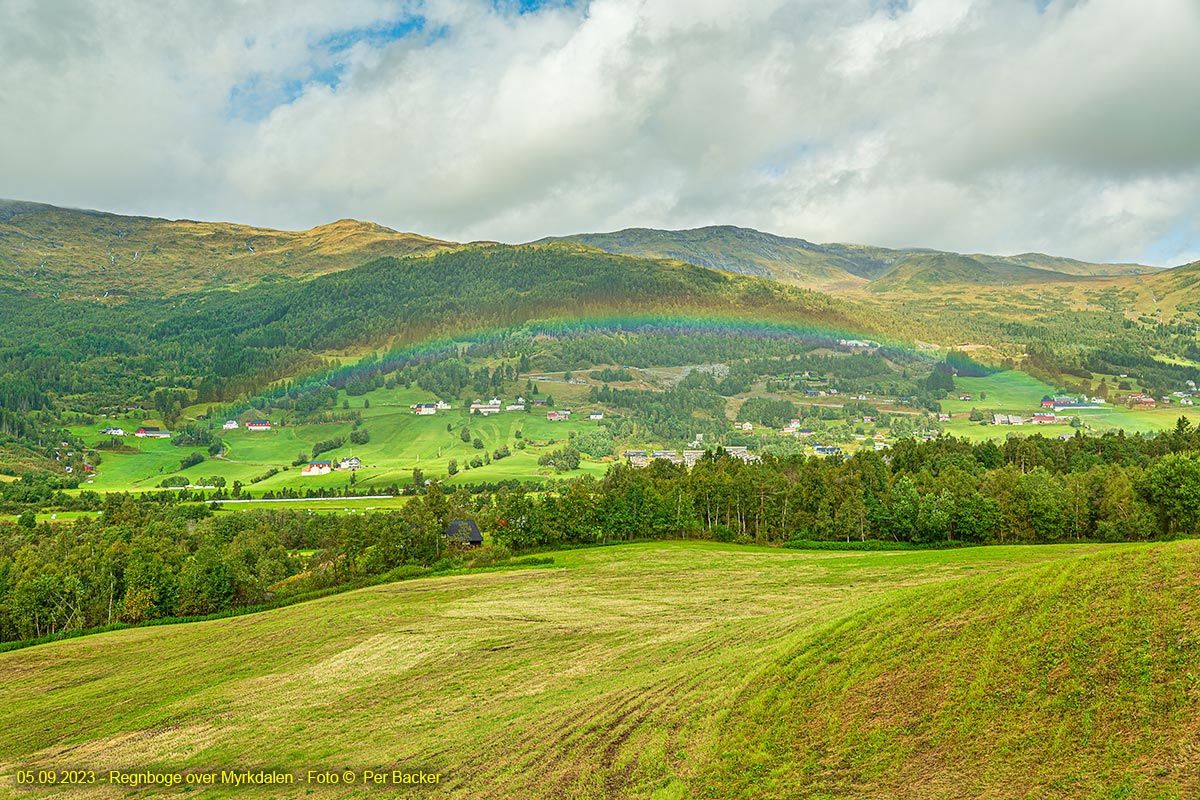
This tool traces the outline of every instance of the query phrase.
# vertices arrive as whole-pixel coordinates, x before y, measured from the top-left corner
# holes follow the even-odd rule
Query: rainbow
[[[810,321],[750,320],[730,314],[656,314],[624,314],[531,320],[515,326],[481,329],[431,339],[390,349],[383,353],[368,355],[357,363],[315,373],[301,381],[260,394],[259,398],[269,401],[280,398],[289,391],[306,391],[325,385],[342,386],[354,378],[380,372],[389,373],[408,365],[458,352],[471,345],[506,339],[561,338],[619,334],[663,334],[675,336],[720,336],[794,341],[818,345],[843,346],[855,342],[866,342],[900,351],[931,362],[937,357],[926,351],[919,351],[910,344],[870,334]],[[249,407],[249,403],[237,403],[230,410]]]

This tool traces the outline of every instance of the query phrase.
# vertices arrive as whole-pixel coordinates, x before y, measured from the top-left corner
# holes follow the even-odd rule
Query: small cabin
[[[483,545],[483,537],[475,521],[471,520],[455,520],[450,522],[447,529],[443,535],[452,543],[475,547]]]

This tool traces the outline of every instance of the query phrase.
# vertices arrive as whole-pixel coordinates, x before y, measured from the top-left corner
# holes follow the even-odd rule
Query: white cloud
[[[222,219],[298,229],[349,215],[454,239],[526,240],[545,235],[642,225],[674,228],[730,222],[813,239],[1003,252],[1041,250],[1093,259],[1174,261],[1200,250],[1193,222],[1200,212],[1200,6],[1193,0],[1051,2],[1042,13],[1032,0],[916,0],[900,6],[875,0],[679,0],[593,0],[588,7],[554,4],[526,14],[482,0],[382,0],[261,5],[7,1],[0,45],[7,80],[0,84],[0,195],[133,213]],[[424,24],[395,42],[380,33],[416,15]]]

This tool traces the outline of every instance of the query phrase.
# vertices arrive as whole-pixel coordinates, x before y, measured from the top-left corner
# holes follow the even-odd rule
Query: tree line
[[[165,492],[138,498],[125,494],[79,496],[75,501],[100,506],[101,516],[60,524],[36,524],[30,514],[18,524],[0,523],[0,641],[18,640],[118,623],[210,614],[275,602],[368,579],[395,579],[484,557],[459,550],[442,535],[451,519],[475,519],[500,552],[666,538],[696,538],[778,545],[802,540],[934,544],[1047,543],[1069,541],[1135,541],[1196,535],[1200,522],[1200,434],[1183,418],[1172,432],[1153,437],[1124,435],[1012,438],[1002,443],[972,443],[948,437],[926,442],[903,441],[883,453],[864,451],[851,458],[795,456],[746,463],[716,449],[690,469],[659,460],[640,470],[617,464],[603,477],[553,481],[537,493],[517,481],[485,487],[444,488],[436,482],[420,489],[397,511],[342,515],[295,510],[214,511],[201,502],[203,493]],[[62,493],[59,487],[37,482],[6,491],[46,499]]]

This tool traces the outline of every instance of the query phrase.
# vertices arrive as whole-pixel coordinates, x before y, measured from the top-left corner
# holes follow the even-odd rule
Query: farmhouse
[[[842,452],[840,447],[828,445],[818,445],[814,447],[814,452],[818,455],[836,455]]]
[[[691,449],[683,451],[683,462],[687,468],[693,467],[705,454],[704,450]]]
[[[247,430],[252,431],[265,431],[271,429],[271,423],[266,420],[257,420],[246,423]]]
[[[598,421],[603,419],[604,417],[603,413],[598,411],[594,411],[589,414],[588,420],[593,421]]]
[[[739,424],[735,424],[735,428],[736,428],[744,432],[752,432],[754,428],[752,422],[744,422]]]
[[[443,400],[439,400],[434,404],[435,410],[451,410],[451,405]]]
[[[362,464],[360,458],[351,456],[347,458],[342,459],[339,465],[339,469],[346,470],[355,470],[361,468]]]
[[[500,413],[502,411],[499,399],[494,398],[489,403],[483,403],[478,400],[471,404],[470,409],[471,414],[480,414],[485,416],[496,413]]]
[[[1023,418],[1019,415],[997,414],[993,414],[992,424],[997,425],[1019,425],[1023,424]]]
[[[234,430],[239,428],[239,423],[235,420],[226,420],[222,426],[223,430]]]
[[[444,534],[449,542],[473,547],[482,546],[483,538],[475,520],[452,520]]]
[[[535,399],[531,402],[533,406],[547,406],[547,399]]]
[[[548,411],[546,416],[548,421],[568,421],[571,413],[570,409],[564,409],[562,410]]]
[[[1055,399],[1047,395],[1044,395],[1041,401],[1041,408],[1053,408],[1055,404]]]
[[[120,428],[109,427],[101,430],[100,434],[104,435],[119,436],[125,436],[126,434],[124,430]]]
[[[949,422],[951,419],[951,415],[947,413],[938,413],[938,422]]]
[[[1034,413],[1032,420],[1033,424],[1054,424],[1057,420],[1057,416],[1053,413]]]
[[[154,427],[140,427],[134,435],[140,438],[170,438],[172,434],[168,431]]]
[[[438,409],[437,404],[423,403],[410,405],[410,408],[415,415],[433,415],[437,413]]]
[[[523,402],[516,402],[518,403],[509,404],[505,407],[504,411],[516,411],[520,412],[525,410],[525,406]]]
[[[328,474],[332,471],[332,462],[327,460],[320,461],[311,461],[301,469],[301,476],[323,475]]]

